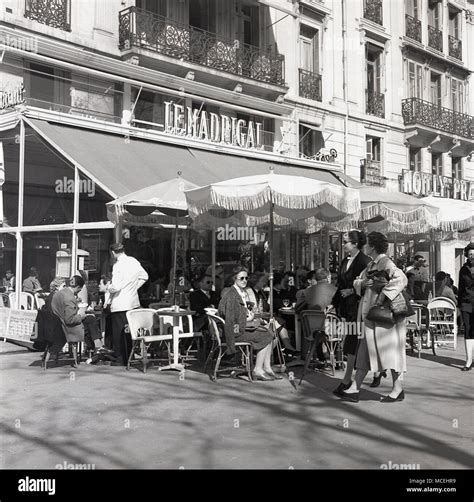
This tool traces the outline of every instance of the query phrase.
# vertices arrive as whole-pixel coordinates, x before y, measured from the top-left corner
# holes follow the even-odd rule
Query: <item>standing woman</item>
[[[390,301],[398,296],[407,285],[407,279],[404,273],[385,254],[388,248],[388,241],[385,235],[378,232],[371,232],[368,236],[368,242],[365,249],[366,254],[373,260],[354,282],[354,290],[363,297],[359,304],[358,319],[363,321],[363,336],[359,343],[355,361],[356,372],[355,379],[350,388],[342,392],[342,399],[353,402],[359,402],[359,391],[365,377],[369,371],[376,372],[381,372],[387,369],[391,370],[393,383],[392,390],[389,395],[381,398],[381,402],[390,403],[403,400],[405,396],[401,384],[400,377],[402,373],[406,372],[406,355],[405,351],[406,335],[406,327],[405,318],[397,319],[394,325],[389,327],[380,325],[366,319],[366,317],[371,307],[383,302],[386,296]],[[385,273],[389,280],[380,291],[376,286],[375,281],[371,278],[374,273]]]
[[[461,371],[468,371],[472,369],[472,356],[474,344],[474,243],[471,242],[464,250],[464,254],[467,259],[465,264],[460,268],[458,285],[459,289],[458,300],[458,305],[460,305],[461,314],[464,326],[464,331],[466,354],[466,362]]]
[[[246,331],[247,323],[252,323],[254,320],[254,314],[248,310],[247,304],[249,301],[249,297],[246,291],[248,278],[248,272],[246,268],[239,266],[233,270],[232,276],[234,284],[228,290],[222,298],[218,307],[218,315],[224,318],[225,322],[225,327],[224,332],[227,345],[227,353],[232,354],[236,353],[235,342],[249,342],[252,346],[253,350],[258,351],[255,366],[253,373],[253,378],[257,380],[269,381],[283,378],[274,373],[271,366],[271,358],[273,346],[273,336],[266,328],[261,327],[254,331]]]
[[[353,286],[354,281],[362,272],[367,266],[371,260],[362,250],[367,241],[366,237],[364,233],[356,230],[353,230],[343,235],[343,243],[346,256],[342,262],[339,270],[336,293],[333,299],[333,305],[336,309],[339,316],[347,322],[356,322],[360,298],[357,294]],[[345,337],[343,348],[343,352],[347,357],[347,362],[346,371],[343,380],[333,392],[337,396],[341,397],[343,391],[349,388],[352,382],[352,378],[358,343],[358,337],[354,335]]]

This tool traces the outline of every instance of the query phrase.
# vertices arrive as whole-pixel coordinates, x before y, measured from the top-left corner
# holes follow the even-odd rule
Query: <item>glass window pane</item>
[[[18,183],[19,177],[19,128],[9,130],[5,131],[0,134],[0,151],[3,146],[3,169],[0,173],[0,189],[1,193],[0,206],[0,227],[16,226],[18,222],[19,187]]]
[[[7,234],[0,234],[0,290],[1,294],[5,294],[3,305],[8,306],[8,293],[15,290],[16,262],[16,236],[12,232]],[[2,306],[2,302],[0,300],[0,307]]]
[[[74,274],[71,265],[71,259],[72,231],[61,231],[59,232],[29,232],[23,234],[23,261],[22,265],[23,273],[22,277],[23,283],[30,275],[30,270],[33,266],[38,272],[37,279],[44,291],[49,291],[49,287],[52,280],[57,276],[68,278]]]
[[[94,222],[107,221],[106,203],[111,201],[112,197],[103,190],[94,182],[82,173],[80,175],[79,198],[79,222]]]
[[[24,225],[30,226],[34,225],[63,224],[73,222],[74,201],[74,168],[65,161],[56,150],[39,137],[31,128],[26,128],[25,161],[24,217]]]

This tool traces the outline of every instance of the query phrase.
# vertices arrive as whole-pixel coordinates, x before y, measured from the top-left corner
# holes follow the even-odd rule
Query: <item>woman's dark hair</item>
[[[276,285],[280,284],[283,279],[285,275],[284,273],[279,272],[275,272],[274,275],[273,284]]]
[[[467,259],[469,251],[474,249],[474,243],[472,242],[471,241],[464,249],[464,255]]]
[[[447,274],[445,272],[441,271],[440,271],[435,274],[435,281],[437,282],[441,282],[447,278]]]
[[[248,280],[248,286],[254,288],[256,284],[260,281],[260,279],[266,275],[264,272],[255,272],[251,274],[250,273]]]
[[[352,230],[347,233],[348,236],[348,240],[360,250],[363,248],[367,241],[366,235],[362,232],[357,230]]]
[[[388,249],[388,241],[387,237],[383,234],[379,232],[370,232],[367,237],[369,246],[371,247],[379,254],[385,253]]]

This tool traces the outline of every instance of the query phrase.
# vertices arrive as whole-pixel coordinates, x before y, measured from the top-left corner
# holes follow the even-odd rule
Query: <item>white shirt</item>
[[[147,273],[136,259],[121,253],[112,269],[112,279],[110,287],[117,291],[111,295],[111,312],[127,311],[141,306],[140,305],[138,294],[138,290],[148,279]]]
[[[354,259],[356,258],[360,251],[359,251],[353,256],[349,255],[346,265],[346,272],[349,269]]]

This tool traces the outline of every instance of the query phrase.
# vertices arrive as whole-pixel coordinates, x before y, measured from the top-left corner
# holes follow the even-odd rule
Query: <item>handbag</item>
[[[409,296],[405,289],[401,293],[396,296],[393,300],[389,301],[389,305],[392,312],[394,316],[401,317],[409,317],[415,314],[414,310],[411,306]]]
[[[387,326],[393,326],[395,323],[392,311],[387,305],[380,305],[376,304],[370,308],[366,316],[366,319],[373,322],[378,325]]]

